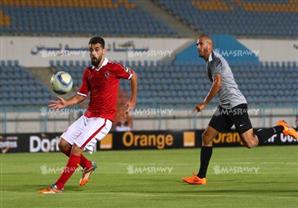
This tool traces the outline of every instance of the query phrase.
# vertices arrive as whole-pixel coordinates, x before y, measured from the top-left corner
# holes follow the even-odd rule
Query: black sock
[[[201,178],[205,178],[206,176],[206,174],[209,163],[212,153],[212,151],[213,147],[207,147],[203,146],[201,149],[200,158],[200,169],[198,174],[196,175]]]
[[[284,129],[284,127],[282,126],[277,126],[267,129],[260,129],[256,131],[255,132],[256,136],[257,135],[259,142],[259,144],[263,144],[270,138],[275,134],[281,133]]]

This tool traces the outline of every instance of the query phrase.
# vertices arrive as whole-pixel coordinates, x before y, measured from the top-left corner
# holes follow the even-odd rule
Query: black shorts
[[[221,132],[228,130],[229,130],[234,124],[236,128],[238,133],[241,134],[252,128],[252,125],[249,118],[247,104],[241,104],[236,106],[231,109],[226,109],[219,106],[209,122],[209,125],[218,131]]]

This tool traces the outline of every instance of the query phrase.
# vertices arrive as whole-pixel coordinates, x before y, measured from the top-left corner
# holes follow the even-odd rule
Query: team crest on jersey
[[[107,70],[104,74],[104,76],[108,79],[110,76],[110,72],[108,71]]]

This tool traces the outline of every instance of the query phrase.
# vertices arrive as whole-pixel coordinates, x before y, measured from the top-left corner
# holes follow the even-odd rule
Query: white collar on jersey
[[[97,68],[94,66],[92,66],[92,69],[96,69],[94,70],[99,71],[103,66],[107,65],[109,60],[106,58],[104,58],[104,60],[101,66]]]
[[[208,59],[208,62],[211,62],[213,60],[212,56],[212,52],[211,52]]]

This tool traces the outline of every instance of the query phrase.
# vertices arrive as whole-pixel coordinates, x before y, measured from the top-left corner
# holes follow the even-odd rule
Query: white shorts
[[[83,115],[82,116],[69,126],[69,128],[60,136],[71,145],[75,144],[79,147],[84,150],[86,149],[90,151],[94,148],[97,142],[101,140],[107,135],[110,130],[112,126],[112,122],[110,120],[98,117],[95,117],[89,118]]]

